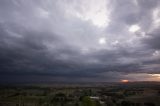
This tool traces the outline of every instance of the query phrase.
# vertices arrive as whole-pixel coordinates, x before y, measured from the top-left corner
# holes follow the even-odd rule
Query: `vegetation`
[[[74,86],[70,87],[23,87],[1,87],[0,90],[0,106],[159,106],[160,104],[160,86],[152,86],[148,87],[137,85],[131,87],[131,85],[119,85],[113,86],[105,86],[93,87],[95,86],[89,87],[78,87]]]

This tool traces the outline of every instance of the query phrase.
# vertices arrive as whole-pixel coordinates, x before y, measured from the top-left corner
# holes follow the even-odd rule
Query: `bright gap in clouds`
[[[150,75],[159,79],[160,79],[160,74],[150,74]]]
[[[67,12],[67,14],[80,18],[82,20],[90,22],[94,25],[98,27],[104,27],[108,26],[109,22],[110,22],[109,15],[109,11],[107,7],[107,0],[99,0],[101,1],[95,0],[83,0],[85,1],[81,1],[79,5],[78,3],[78,9],[77,6],[73,6],[73,4],[66,10]]]
[[[158,8],[156,8],[153,12],[153,24],[156,26],[154,27],[158,27],[160,24],[160,9]]]
[[[106,40],[103,36],[102,38],[100,38],[98,42],[100,42],[98,43],[102,45],[106,44]]]
[[[137,25],[133,25],[129,27],[129,32],[133,32],[132,33],[139,31],[137,30],[140,30],[140,27]]]

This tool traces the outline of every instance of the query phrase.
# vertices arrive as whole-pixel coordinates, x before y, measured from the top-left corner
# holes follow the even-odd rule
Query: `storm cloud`
[[[159,74],[160,72],[160,4],[159,0],[84,0],[12,0],[1,0],[0,3],[0,75],[1,77],[0,82],[21,81],[19,82],[50,81],[89,81],[87,82],[96,81],[118,81],[122,79],[139,80],[149,80],[148,75],[153,74]]]

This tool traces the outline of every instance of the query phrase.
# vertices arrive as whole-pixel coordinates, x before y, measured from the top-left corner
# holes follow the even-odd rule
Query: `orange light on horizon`
[[[130,81],[128,80],[124,79],[126,80],[121,80],[122,83],[128,83]]]
[[[160,74],[149,74],[152,76],[158,78],[160,78]]]

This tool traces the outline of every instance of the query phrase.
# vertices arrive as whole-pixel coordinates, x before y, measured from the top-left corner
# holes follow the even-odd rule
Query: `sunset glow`
[[[120,81],[123,83],[128,83],[130,81],[128,80],[124,80],[126,79]]]
[[[160,79],[160,74],[150,74],[150,75],[159,79]]]

